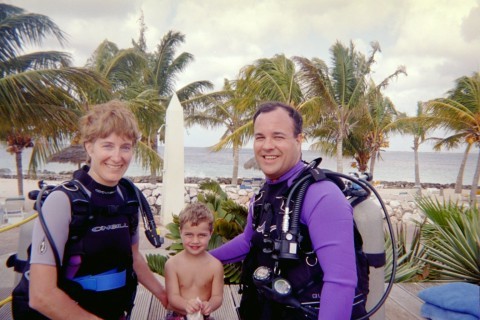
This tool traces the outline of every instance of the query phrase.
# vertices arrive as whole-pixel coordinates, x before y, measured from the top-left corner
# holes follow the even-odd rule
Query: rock
[[[161,195],[159,196],[158,197],[155,202],[155,206],[156,205],[160,207],[161,207],[162,203],[162,197]]]
[[[392,200],[389,202],[389,206],[393,208],[393,209],[397,208],[401,206],[401,203],[397,200]]]
[[[162,192],[162,188],[160,187],[156,187],[152,192],[152,196],[158,197],[161,196]]]
[[[155,204],[157,200],[158,199],[154,196],[149,196],[147,197],[146,197],[148,204],[151,206],[155,205]]]

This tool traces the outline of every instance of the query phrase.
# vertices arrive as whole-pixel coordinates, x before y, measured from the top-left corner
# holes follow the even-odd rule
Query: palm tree
[[[176,88],[176,81],[179,73],[183,72],[193,60],[193,55],[186,52],[181,53],[176,57],[176,47],[185,41],[185,36],[179,32],[169,31],[164,37],[154,53],[145,53],[147,61],[147,66],[143,71],[142,80],[137,90],[131,90],[127,96],[131,103],[137,106],[138,110],[144,108],[145,104],[156,104],[156,115],[147,117],[150,121],[142,123],[147,133],[144,140],[149,147],[155,150],[157,149],[157,136],[161,127],[165,125],[165,116],[167,107],[174,92],[184,108],[187,116],[193,113],[198,104],[197,100],[191,98],[202,95],[204,91],[213,88],[213,84],[208,81],[197,81],[190,83],[179,89]],[[156,172],[152,170],[152,176],[155,176]],[[160,135],[160,140],[163,140],[163,135]]]
[[[212,147],[215,152],[232,145],[234,168],[233,166],[232,184],[236,184],[238,176],[238,160],[240,148],[250,140],[253,134],[253,116],[259,102],[272,100],[284,102],[298,109],[303,101],[302,93],[296,79],[295,64],[283,55],[276,55],[271,59],[259,59],[241,69],[237,81],[225,81],[223,90],[206,95],[207,101],[201,97],[197,100],[202,106],[203,112],[190,118],[192,122],[213,127],[223,125],[226,129],[219,142]]]
[[[440,98],[432,100],[426,103],[426,108],[425,113],[429,115],[429,121],[452,132],[452,133],[436,144],[438,145],[451,146],[461,142],[467,146],[466,151],[467,155],[471,145],[480,146],[480,73],[476,72],[470,77],[465,76],[457,79],[455,88],[449,91],[447,98]],[[480,174],[480,150],[479,152],[476,169],[473,178],[470,196],[471,202],[475,201]],[[462,162],[462,168],[464,167]]]
[[[348,135],[344,141],[344,155],[351,156],[356,160],[355,168],[356,166],[360,172],[366,172],[368,168],[370,173],[373,177],[376,159],[381,159],[380,152],[385,148],[389,146],[388,135],[391,131],[395,130],[394,121],[398,114],[392,102],[388,97],[384,97],[379,88],[371,81],[369,87],[366,93],[366,100],[367,104],[365,109],[363,115],[359,115],[358,124]],[[367,164],[370,160],[370,165]]]
[[[128,93],[134,88],[138,87],[142,77],[142,71],[146,68],[147,62],[144,54],[135,48],[123,49],[119,49],[116,44],[105,39],[96,49],[92,55],[87,61],[86,67],[97,72],[107,79],[110,84],[113,96],[118,99],[124,100],[128,97]],[[97,101],[106,101],[105,97],[103,97],[101,92],[96,92],[98,95],[91,97]]]
[[[367,128],[362,140],[366,145],[366,149],[370,151],[370,172],[372,176],[374,175],[375,161],[380,158],[380,152],[389,145],[388,137],[389,133],[395,130],[394,121],[399,115],[392,101],[388,97],[384,97],[379,88],[372,83],[371,88],[367,94],[367,105],[368,111],[366,114],[366,121],[361,124],[362,126]],[[405,72],[400,69],[396,72]]]
[[[175,92],[185,110],[187,116],[195,111],[198,101],[192,98],[203,93],[205,90],[209,90],[213,88],[213,84],[208,81],[196,81],[188,84],[181,88],[176,89],[176,81],[179,73],[184,71],[194,58],[191,53],[183,52],[176,56],[176,47],[185,41],[185,36],[179,32],[169,31],[163,38],[156,51],[148,56],[149,63],[148,66],[148,73],[146,73],[144,81],[145,89],[139,95],[145,94],[147,90],[153,90],[160,99],[160,104],[164,105],[165,111],[173,94]],[[164,123],[164,118],[158,117],[153,127],[152,134],[157,134],[158,130]]]
[[[399,118],[396,122],[396,125],[399,131],[405,134],[409,134],[413,135],[413,146],[412,148],[414,152],[415,180],[415,187],[417,190],[417,194],[421,197],[420,169],[419,158],[419,151],[420,145],[426,141],[430,140],[434,140],[437,138],[427,138],[429,132],[435,129],[435,126],[431,125],[426,126],[424,122],[425,112],[425,106],[423,102],[418,102],[417,107],[416,117],[408,117],[402,113]]]
[[[239,157],[240,149],[250,137],[251,133],[248,129],[253,127],[251,125],[254,111],[255,103],[250,91],[245,87],[245,80],[241,79],[234,81],[230,81],[225,78],[224,83],[223,90],[207,94],[202,97],[202,111],[189,116],[187,122],[196,123],[206,127],[215,128],[222,127],[226,128],[221,138],[220,142],[210,148],[215,152],[221,150],[230,145],[232,146],[233,160],[232,185],[237,185],[238,179]],[[243,130],[249,134],[244,135],[235,134],[236,130]]]
[[[307,120],[306,126],[310,136],[319,139],[312,145],[312,149],[319,149],[328,154],[336,154],[338,172],[343,172],[343,144],[347,136],[359,126],[359,120],[365,114],[368,103],[368,82],[371,72],[371,67],[374,62],[375,54],[381,50],[377,42],[371,43],[372,51],[368,58],[356,50],[352,42],[348,48],[339,42],[336,42],[331,48],[333,68],[329,69],[326,63],[318,58],[309,59],[302,57],[293,58],[300,67],[299,76],[305,96],[305,102],[301,112]],[[405,72],[403,67],[400,67],[377,86],[378,90],[384,88],[392,77]]]
[[[256,60],[253,64],[248,65],[241,70],[241,77],[246,79],[248,87],[252,91],[258,101],[279,101],[299,109],[301,104],[304,100],[302,91],[297,78],[297,73],[294,62],[290,59],[286,58],[284,54],[278,54],[269,59],[264,58]]]
[[[160,170],[162,163],[162,159],[154,148],[154,143],[149,140],[151,137],[151,126],[152,120],[165,114],[165,110],[163,106],[159,104],[159,98],[153,90],[145,91],[145,87],[143,81],[143,76],[148,68],[148,62],[146,54],[137,45],[133,48],[123,49],[119,49],[115,43],[105,40],[97,48],[87,62],[87,67],[99,73],[107,79],[111,86],[113,96],[125,102],[135,114],[142,134],[142,140],[138,143],[135,155],[137,161],[141,163],[143,168],[149,168],[154,174]],[[105,99],[99,94],[94,96],[94,99],[99,100]]]
[[[152,53],[147,52],[145,37],[146,26],[144,25],[142,13],[139,41],[132,40],[133,48],[119,49],[116,44],[106,40],[99,45],[88,62],[87,66],[99,72],[107,78],[111,84],[114,96],[125,101],[136,115],[142,132],[142,139],[138,145],[136,158],[144,168],[150,168],[152,180],[154,181],[163,161],[157,152],[157,140],[160,129],[165,125],[165,119],[166,109],[173,93],[176,93],[179,99],[184,105],[188,112],[193,112],[198,104],[192,97],[199,95],[206,89],[210,89],[214,86],[209,81],[199,81],[191,83],[176,91],[175,87],[178,74],[186,69],[189,63],[193,61],[193,56],[189,53],[185,53],[175,56],[177,46],[184,41],[185,37],[181,33],[170,31],[164,36],[156,51]],[[160,131],[160,140],[164,139]]]
[[[360,116],[361,110],[365,105],[364,94],[367,87],[366,77],[370,71],[370,65],[374,62],[373,57],[379,49],[378,45],[372,46],[373,52],[368,62],[363,55],[356,51],[352,41],[348,48],[337,41],[331,48],[333,66],[330,70],[324,61],[317,58],[311,60],[301,57],[294,57],[295,61],[300,65],[300,78],[304,86],[307,98],[314,102],[303,112],[309,120],[309,125],[315,128],[312,133],[324,141],[333,142],[336,152],[338,172],[343,172],[343,142],[356,124],[354,119]],[[312,148],[320,148],[328,153],[332,152],[332,148],[326,149],[323,144],[313,143]]]
[[[65,38],[63,33],[56,24],[44,15],[26,13],[23,9],[7,4],[0,4],[0,69],[0,139],[7,141],[8,150],[16,155],[18,190],[19,195],[23,195],[23,182],[22,153],[25,148],[34,147],[28,171],[35,173],[38,164],[47,159],[49,154],[58,151],[60,143],[72,135],[76,128],[78,118],[86,107],[84,103],[90,91],[96,87],[106,90],[108,86],[96,73],[85,69],[70,67],[70,56],[66,53],[55,51],[46,51],[23,54],[25,42],[40,45],[46,36],[53,36],[61,44],[65,44]]]
[[[468,140],[467,142],[460,167],[457,176],[455,186],[455,191],[454,189],[455,194],[460,195],[462,191],[463,187],[463,177],[469,153],[473,145],[473,143],[468,143]],[[434,149],[436,150],[440,150],[440,145],[435,144]]]

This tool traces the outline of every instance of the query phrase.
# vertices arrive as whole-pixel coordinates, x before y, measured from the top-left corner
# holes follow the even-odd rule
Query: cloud
[[[480,0],[476,7],[472,8],[468,16],[464,18],[462,25],[462,34],[464,38],[467,42],[480,41],[480,33],[477,31],[480,30]]]
[[[415,113],[417,101],[424,101],[442,96],[455,85],[456,78],[480,71],[480,0],[432,0],[412,1],[396,0],[379,2],[375,0],[356,1],[342,0],[255,0],[233,1],[212,0],[206,1],[185,0],[181,1],[171,0],[74,0],[66,2],[62,0],[37,1],[33,0],[6,0],[31,12],[45,14],[54,20],[69,36],[69,44],[63,49],[73,54],[76,66],[82,66],[100,43],[107,38],[122,48],[130,47],[132,39],[137,39],[139,34],[139,18],[143,10],[147,29],[146,33],[148,49],[153,52],[161,39],[169,30],[181,31],[186,37],[186,42],[178,48],[178,52],[186,51],[194,55],[195,60],[178,79],[179,86],[198,80],[211,80],[219,90],[225,78],[233,79],[242,67],[260,58],[268,58],[282,53],[289,57],[296,56],[317,57],[329,63],[331,58],[329,49],[337,40],[347,45],[353,41],[357,49],[366,55],[370,53],[371,41],[378,41],[382,50],[376,57],[374,80],[379,82],[392,73],[401,65],[406,66],[408,76],[401,76],[392,82],[385,92],[399,109],[411,115]],[[45,47],[60,49],[56,42],[48,41]],[[192,144],[210,145],[216,142],[203,140]],[[194,137],[190,136],[185,143],[190,143]]]

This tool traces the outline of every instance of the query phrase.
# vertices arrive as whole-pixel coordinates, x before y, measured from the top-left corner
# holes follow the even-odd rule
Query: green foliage
[[[397,224],[395,230],[395,239],[397,258],[397,266],[394,283],[395,282],[421,281],[425,278],[424,271],[427,268],[425,263],[421,261],[419,257],[425,256],[425,251],[420,242],[421,236],[421,225],[415,226],[412,235],[408,235],[406,224]],[[389,280],[391,275],[393,259],[392,244],[390,237],[386,235],[386,256],[385,277],[385,281]]]
[[[146,259],[149,266],[152,271],[159,274],[159,275],[164,276],[164,270],[165,264],[169,257],[158,254],[146,254]]]
[[[427,255],[421,259],[431,266],[429,279],[436,280],[465,281],[480,284],[480,244],[479,211],[477,207],[470,207],[464,206],[455,202],[441,202],[437,199],[423,198],[418,200],[418,205],[424,212],[428,219],[422,231],[422,239]]]
[[[440,202],[439,200],[425,197],[416,199],[418,206],[424,213],[426,217],[425,222],[416,226],[412,236],[408,236],[404,224],[396,228],[397,270],[395,282],[416,281],[463,281],[480,284],[480,244],[479,211],[477,207],[469,207],[453,202],[448,201]],[[386,279],[390,277],[392,258],[392,248],[390,239],[386,239],[387,251]]]
[[[234,202],[234,201],[228,198],[227,194],[223,191],[218,183],[213,181],[207,181],[200,184],[198,189],[203,191],[197,195],[197,200],[206,204],[212,211],[214,215],[214,220],[213,233],[208,245],[208,250],[215,249],[233,238],[243,232],[246,222],[248,212],[247,208]],[[183,245],[181,241],[178,216],[174,215],[173,221],[166,226],[168,233],[164,236],[174,242],[165,249],[172,251],[169,255],[174,255],[183,250]],[[241,269],[242,263],[237,263],[233,264],[228,264],[224,265],[224,269],[225,283],[240,283]],[[169,258],[158,254],[151,254],[147,256],[147,261],[151,270],[163,275],[164,264]]]

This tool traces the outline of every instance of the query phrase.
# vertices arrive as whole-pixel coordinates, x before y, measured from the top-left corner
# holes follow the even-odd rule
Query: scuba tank
[[[357,184],[349,180],[346,185],[348,191],[351,196],[349,200],[354,210],[354,219],[363,241],[363,250],[366,254],[369,265],[369,292],[366,305],[367,310],[372,310],[381,299],[385,289],[385,274],[384,270],[386,261],[385,250],[384,227],[382,209],[375,201],[370,198],[371,192],[362,188]],[[369,318],[373,320],[385,319],[385,309],[383,305]],[[357,174],[349,174],[355,178],[367,181],[371,181],[372,177],[367,174],[361,177]]]
[[[395,244],[394,233],[385,204],[376,190],[369,182],[372,178],[368,175],[361,177],[354,175],[356,177],[317,168],[322,158],[314,160],[307,165],[304,170],[310,172],[310,175],[305,175],[292,185],[286,203],[289,204],[291,199],[297,197],[292,210],[286,205],[280,238],[275,245],[276,256],[280,259],[293,259],[297,257],[298,224],[304,195],[310,184],[325,179],[331,180],[340,188],[351,204],[354,210],[354,220],[363,241],[362,249],[367,256],[370,271],[369,280],[369,293],[367,297],[367,314],[355,320],[369,319],[385,319],[384,304],[392,287],[395,278],[397,259],[395,246],[392,246],[392,272],[386,288],[385,287],[384,273],[385,259],[384,218],[386,223],[390,239]],[[380,205],[370,198],[372,191]],[[299,307],[291,303],[289,305],[308,311],[303,306]]]

